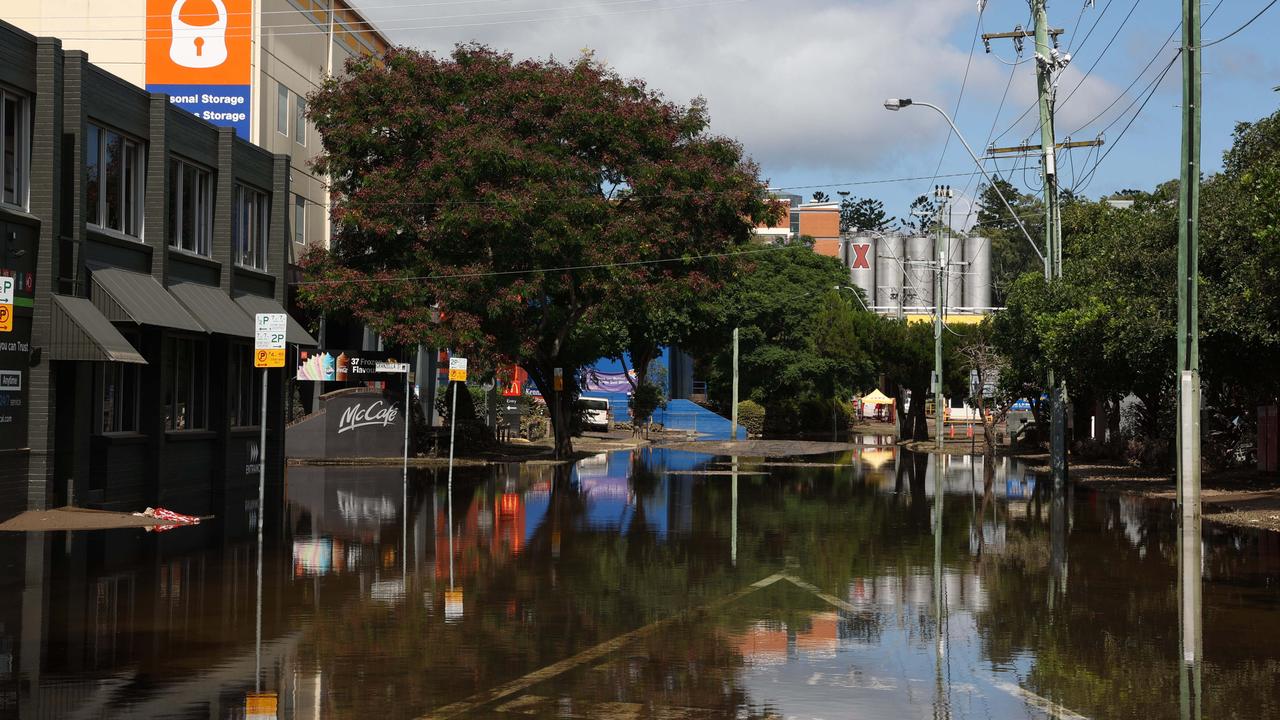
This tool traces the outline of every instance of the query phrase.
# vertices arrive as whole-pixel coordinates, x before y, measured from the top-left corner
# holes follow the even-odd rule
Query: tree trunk
[[[569,459],[572,455],[573,401],[577,396],[573,368],[564,368],[563,390],[557,392],[554,388],[554,365],[531,364],[523,367],[537,387],[546,403],[554,440],[554,458],[559,459]]]
[[[896,401],[895,413],[898,426],[898,435],[899,439],[907,439],[911,437],[912,433],[912,424],[913,419],[910,414],[906,411],[906,397],[905,388],[899,385],[895,388],[895,392],[894,396]]]
[[[926,410],[926,387],[918,387],[912,389],[911,415],[912,419],[912,440],[928,441],[929,437],[928,422]]]

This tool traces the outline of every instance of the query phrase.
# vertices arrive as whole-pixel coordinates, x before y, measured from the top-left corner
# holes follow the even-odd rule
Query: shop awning
[[[92,271],[93,303],[107,319],[202,333],[207,331],[164,287],[151,276],[115,268],[103,268]]]
[[[130,343],[88,299],[56,295],[52,295],[51,339],[48,346],[49,358],[55,360],[120,362],[146,364],[145,360]]]
[[[211,332],[238,337],[250,338],[254,337],[254,320],[229,296],[216,287],[195,283],[183,282],[170,286],[168,289],[190,313]]]
[[[236,302],[251,319],[258,313],[288,313],[275,299],[254,295],[242,295],[235,298]],[[288,343],[311,347],[317,347],[318,343],[290,314],[288,317],[286,339]]]

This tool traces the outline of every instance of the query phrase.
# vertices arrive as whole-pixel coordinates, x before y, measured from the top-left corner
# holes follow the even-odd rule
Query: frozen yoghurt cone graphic
[[[217,20],[211,24],[201,25],[189,24],[181,19],[182,10],[191,0],[175,0],[170,13],[172,36],[169,52],[170,59],[179,66],[198,69],[215,67],[225,62],[228,56],[226,42],[227,20],[227,10],[223,0],[200,0],[199,4],[207,6],[211,4],[217,10]]]

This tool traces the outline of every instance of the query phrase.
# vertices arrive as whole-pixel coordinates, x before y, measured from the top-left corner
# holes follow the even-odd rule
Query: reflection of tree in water
[[[1089,717],[1178,717],[1178,622],[1176,582],[1176,521],[1166,512],[1146,512],[1139,517],[1128,511],[1120,496],[1099,494],[1077,504],[1068,519],[1065,555],[1070,561],[1064,590],[1050,602],[1050,594],[1063,580],[1054,571],[1063,572],[1052,537],[1054,499],[1049,483],[1043,483],[1026,509],[1026,517],[1009,520],[1007,549],[979,564],[988,597],[988,607],[975,615],[983,654],[992,664],[1011,665],[1020,658],[1031,658],[1025,687]],[[1258,623],[1258,609],[1238,600],[1241,589],[1207,583],[1204,592],[1205,622],[1204,717],[1280,717],[1279,663],[1274,658],[1280,632],[1273,623]],[[1221,544],[1211,544],[1208,558],[1221,553]],[[1206,559],[1206,577],[1212,575],[1213,559]]]

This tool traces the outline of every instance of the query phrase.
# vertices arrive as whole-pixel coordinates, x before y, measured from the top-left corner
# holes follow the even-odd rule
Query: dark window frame
[[[146,164],[145,158],[146,142],[107,126],[91,122],[86,125],[84,149],[85,215],[87,224],[98,230],[141,241],[144,237],[144,207]],[[118,173],[112,170],[108,158],[109,148],[118,141],[121,166]],[[116,200],[117,208],[112,208],[113,189],[109,186],[118,183],[118,196]]]
[[[214,170],[172,154],[169,159],[169,176],[168,209],[169,222],[167,242],[170,248],[205,257],[211,257],[215,193],[215,175]],[[188,203],[188,183],[194,181],[195,188]],[[192,213],[193,220],[188,224],[187,213]]]
[[[182,335],[166,336],[163,343],[164,374],[162,402],[164,417],[164,427],[166,431],[208,430],[209,426],[209,345],[207,339]]]
[[[29,207],[29,197],[32,148],[31,142],[32,118],[32,105],[30,96],[0,86],[0,204],[25,210]]]
[[[240,266],[268,272],[268,253],[270,238],[270,194],[248,185],[236,183],[233,195],[232,233],[235,263]]]
[[[253,364],[253,347],[246,343],[235,343],[229,348],[231,376],[229,380],[231,391],[229,415],[232,428],[246,428],[259,427],[260,421],[262,394],[261,379]]]

